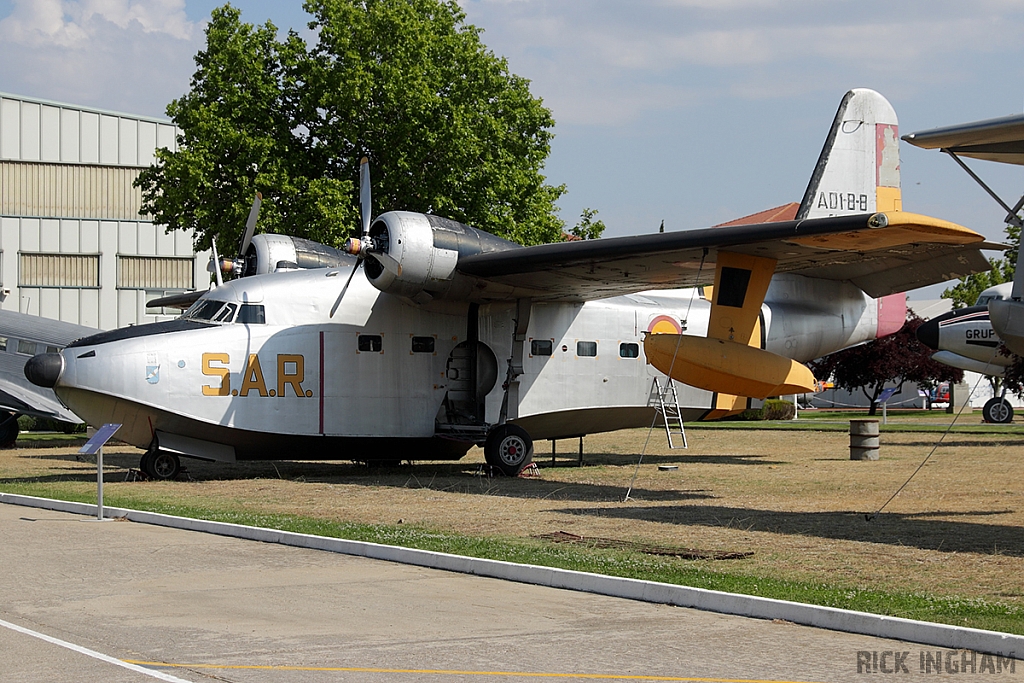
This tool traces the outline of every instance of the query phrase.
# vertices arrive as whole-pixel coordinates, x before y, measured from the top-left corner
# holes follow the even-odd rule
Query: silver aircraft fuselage
[[[421,306],[377,290],[363,277],[355,277],[339,301],[338,294],[356,260],[346,266],[239,278],[207,293],[181,319],[105,332],[79,340],[61,352],[63,366],[54,388],[60,399],[90,424],[123,423],[118,437],[143,449],[158,439],[183,454],[214,460],[277,458],[410,459],[459,458],[477,438],[459,437],[458,414],[466,393],[480,396],[478,420],[497,424],[505,401],[508,420],[525,428],[534,439],[550,439],[652,424],[655,414],[654,380],[667,378],[644,360],[642,337],[661,324],[698,336],[706,335],[710,305],[696,290],[662,290],[581,303],[533,303],[529,316],[521,372],[505,399],[517,312],[515,303],[481,304],[474,312],[468,303],[438,301]],[[803,362],[878,336],[878,303],[850,284],[777,274],[762,310],[762,348]],[[679,399],[685,419],[699,419],[714,405],[712,393],[679,384]],[[465,386],[466,364],[476,362],[475,389]],[[476,317],[477,340],[471,340],[466,319]]]
[[[955,368],[1001,378],[1012,360],[1011,356],[1000,352],[999,348],[1003,341],[993,326],[989,305],[992,301],[1001,302],[1009,297],[1012,283],[1008,282],[988,288],[982,292],[974,306],[953,310],[928,320],[917,329],[918,340],[937,352],[932,355],[932,359]]]

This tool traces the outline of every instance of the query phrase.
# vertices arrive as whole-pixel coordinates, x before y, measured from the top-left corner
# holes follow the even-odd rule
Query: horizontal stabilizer
[[[733,341],[675,334],[648,334],[644,340],[645,355],[650,363],[673,379],[704,390],[763,399],[772,396],[812,392],[816,390],[814,377],[806,366],[774,353]]]

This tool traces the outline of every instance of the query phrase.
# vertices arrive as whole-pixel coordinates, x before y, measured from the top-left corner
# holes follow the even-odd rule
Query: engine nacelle
[[[305,239],[276,234],[260,234],[254,236],[246,253],[242,276],[271,273],[280,270],[339,267],[353,259],[338,249]]]
[[[459,258],[473,254],[521,248],[521,246],[488,233],[451,220],[427,214],[397,211],[386,213],[377,218],[371,226],[369,234],[375,250],[385,252],[401,266],[398,270],[385,268],[373,255],[373,251],[368,252],[364,266],[369,281],[381,291],[422,303],[448,296],[465,297],[472,281],[456,272]]]

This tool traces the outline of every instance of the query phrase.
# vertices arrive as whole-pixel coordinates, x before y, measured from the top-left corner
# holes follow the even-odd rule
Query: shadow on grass
[[[644,497],[637,493],[638,505],[596,508],[554,509],[549,511],[573,515],[587,515],[663,523],[740,529],[750,531],[913,547],[946,552],[967,552],[993,555],[1024,556],[1024,528],[936,518],[941,517],[982,517],[1012,512],[1014,510],[964,512],[932,511],[916,513],[883,513],[870,522],[865,519],[865,512],[796,512],[761,510],[709,505],[641,507]]]
[[[683,453],[648,453],[643,456],[643,462],[647,464],[707,464],[756,466],[779,465],[789,464],[785,461],[768,459],[767,455],[759,454],[699,455]],[[587,453],[585,457],[585,465],[613,465],[617,466],[634,465],[640,454],[633,454]],[[533,461],[543,468],[550,463],[550,454],[535,454]],[[575,466],[575,463],[566,458],[560,458],[557,462],[561,466]]]
[[[556,481],[533,478],[487,477],[481,474],[481,465],[475,462],[418,463],[410,466],[372,467],[344,461],[257,461],[226,464],[186,459],[182,461],[190,477],[196,481],[238,481],[260,479],[279,479],[303,483],[319,483],[387,489],[430,489],[436,491],[529,499],[565,500],[583,502],[605,502],[621,500],[625,493],[624,486]],[[95,482],[95,461],[76,461],[73,454],[32,457],[64,462],[59,471],[51,471],[42,475],[0,478],[0,485],[31,483],[46,484],[77,482]],[[138,454],[105,454],[105,482],[113,483],[125,481],[129,468],[139,468]],[[699,490],[634,490],[634,495],[641,495],[647,500],[670,501],[707,500],[716,498],[711,492]],[[137,482],[138,486],[162,486],[160,482]],[[623,456],[609,456],[621,464]]]
[[[994,446],[1006,447],[1013,446],[1024,446],[1024,439],[1016,440],[990,440],[986,441],[980,440],[976,441],[958,440],[954,436],[953,438],[948,438],[941,443],[940,447],[944,448],[951,447],[986,447],[990,448]],[[916,441],[896,443],[891,445],[902,447],[922,447],[926,448],[935,446],[939,438],[937,438],[929,441]],[[883,438],[882,448],[886,445]]]

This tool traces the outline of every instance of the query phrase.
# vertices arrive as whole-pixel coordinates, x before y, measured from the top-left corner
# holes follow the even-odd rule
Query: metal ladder
[[[670,378],[666,387],[661,386],[659,378],[654,377],[654,387],[658,400],[657,411],[662,418],[666,433],[669,449],[688,448],[683,421],[674,382]],[[673,432],[682,438],[682,446],[677,446],[673,441]]]

